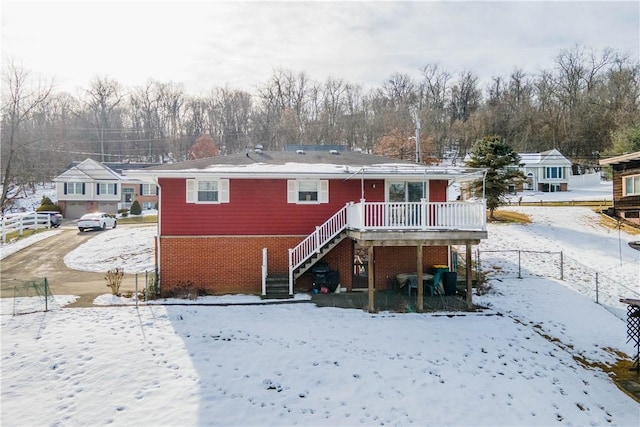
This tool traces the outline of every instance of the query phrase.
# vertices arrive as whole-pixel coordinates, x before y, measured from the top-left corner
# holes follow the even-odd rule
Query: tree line
[[[34,79],[27,70],[9,62],[3,70],[1,160],[3,188],[1,202],[4,209],[8,186],[47,182],[60,173],[72,162],[90,157],[100,161],[160,162],[184,160],[192,156],[194,143],[202,136],[212,139],[220,156],[242,151],[259,143],[267,150],[281,150],[288,144],[333,144],[408,160],[415,160],[415,137],[420,141],[421,162],[429,163],[446,156],[455,161],[464,157],[476,141],[487,135],[497,135],[517,152],[537,152],[555,148],[577,163],[595,163],[599,154],[640,148],[640,64],[624,54],[607,49],[598,52],[579,45],[559,52],[554,58],[552,67],[531,75],[516,67],[508,76],[496,76],[484,84],[472,70],[450,71],[436,64],[426,64],[417,79],[407,74],[393,73],[380,86],[365,90],[362,85],[331,77],[322,82],[313,80],[307,73],[278,69],[252,93],[228,87],[218,87],[198,96],[187,94],[180,83],[150,80],[144,86],[127,88],[108,76],[96,77],[76,96],[55,90],[53,83]],[[418,122],[420,127],[418,136],[415,131]]]

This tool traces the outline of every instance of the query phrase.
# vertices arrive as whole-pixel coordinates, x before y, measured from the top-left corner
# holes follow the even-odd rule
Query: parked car
[[[55,228],[59,227],[62,222],[63,218],[63,217],[59,212],[55,211],[40,211],[36,213],[39,214],[45,214],[49,215],[49,220],[51,224],[51,227]]]
[[[117,224],[116,218],[112,215],[105,213],[90,213],[82,216],[78,221],[78,228],[80,232],[91,229],[98,230],[104,230],[109,227],[110,228],[116,228]]]

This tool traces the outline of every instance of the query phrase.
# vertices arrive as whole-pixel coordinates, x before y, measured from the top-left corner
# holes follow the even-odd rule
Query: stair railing
[[[294,271],[311,257],[314,253],[319,253],[323,246],[340,233],[346,228],[347,220],[347,204],[324,223],[320,226],[316,227],[315,231],[308,236],[294,248],[289,250],[289,292],[293,295],[293,277]]]
[[[262,284],[262,295],[265,296],[266,294],[266,280],[268,272],[267,265],[267,248],[263,248],[262,251],[262,264],[261,268]]]

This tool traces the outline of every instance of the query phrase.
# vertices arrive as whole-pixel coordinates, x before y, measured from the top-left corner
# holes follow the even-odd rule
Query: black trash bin
[[[314,283],[314,288],[319,290],[324,286],[328,285],[329,274],[330,270],[328,265],[324,262],[319,262],[311,268],[311,273],[313,277]]]
[[[339,284],[339,273],[340,272],[332,270],[328,272],[327,277],[327,283],[328,289],[331,293],[335,292]]]
[[[443,286],[445,295],[450,296],[456,294],[457,276],[457,272],[444,272],[443,275]]]

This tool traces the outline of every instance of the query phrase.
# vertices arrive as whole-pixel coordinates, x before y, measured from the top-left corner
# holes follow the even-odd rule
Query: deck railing
[[[341,209],[294,248],[289,250],[289,279],[290,293],[293,294],[293,272],[315,253],[319,252],[328,242],[345,229],[351,229],[365,231],[375,231],[392,230],[396,231],[439,230],[457,230],[480,231],[486,230],[486,204],[484,200],[479,202],[428,202],[424,200],[420,202],[366,202],[362,199],[360,203],[350,203]]]
[[[424,200],[420,202],[363,202],[347,205],[347,228],[364,231],[391,230],[477,230],[482,231],[486,230],[486,205],[484,201],[476,202],[428,202]]]

